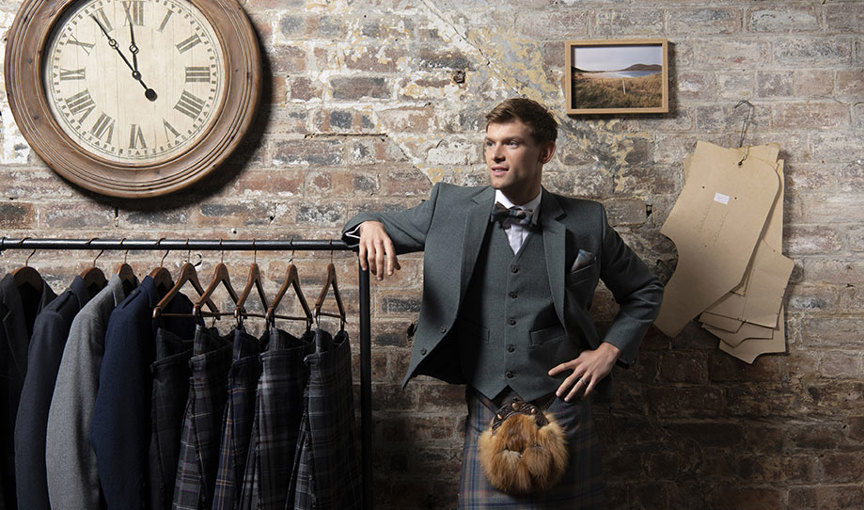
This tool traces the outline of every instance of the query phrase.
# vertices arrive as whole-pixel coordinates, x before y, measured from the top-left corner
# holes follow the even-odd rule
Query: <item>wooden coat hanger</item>
[[[226,315],[233,315],[235,312],[220,312],[213,304],[211,297],[221,283],[224,286],[235,305],[235,309],[239,299],[237,294],[230,282],[230,276],[228,268],[224,263],[224,251],[220,260],[215,269],[214,275],[208,287],[193,306],[193,314],[198,317],[208,316],[217,318]],[[203,312],[202,308],[205,303],[211,308],[211,312]]]
[[[92,266],[84,270],[80,275],[85,285],[92,295],[95,295],[96,293],[107,285],[107,280],[102,270],[96,266],[96,262],[105,250],[101,250],[93,260]],[[92,242],[92,238],[88,243]]]
[[[234,312],[236,318],[239,324],[244,319],[249,316],[266,318],[269,305],[263,287],[263,283],[260,269],[257,263],[257,251],[255,251],[253,262],[250,269],[246,284],[237,301]],[[245,305],[247,300],[254,286],[260,299],[264,313],[246,312]],[[256,243],[253,239],[253,248]]]
[[[181,268],[180,273],[177,280],[155,307],[153,311],[153,317],[157,318],[161,316],[193,316],[193,314],[167,314],[162,311],[180,291],[180,290],[187,282],[191,284],[196,291],[200,296],[204,294],[204,290],[201,285],[194,265],[190,263],[187,255],[187,260]],[[218,308],[208,299],[207,305],[213,313],[218,313]]]
[[[340,329],[344,329],[347,315],[345,309],[338,287],[335,267],[332,261],[327,265],[327,273],[324,285],[314,307],[314,316],[317,323],[318,317],[322,315],[339,318],[340,320]],[[321,311],[322,306],[330,288],[332,287],[334,297],[336,301],[339,314],[335,314]],[[331,255],[332,258],[332,250]]]
[[[127,295],[138,286],[138,282],[137,277],[132,267],[127,263],[128,249],[124,253],[123,262],[117,267],[116,274],[120,279],[123,286],[124,290]],[[122,248],[125,237],[120,242],[121,249]]]
[[[12,271],[13,280],[17,288],[20,289],[25,286],[30,287],[41,294],[43,289],[44,281],[38,271],[34,268],[29,266],[29,260],[36,252],[35,248],[27,257],[24,265]],[[23,238],[21,242],[22,242],[28,238]]]
[[[267,310],[266,319],[268,323],[273,324],[276,318],[288,320],[301,320],[305,321],[307,330],[310,330],[313,320],[313,313],[306,300],[301,289],[298,271],[293,262],[293,256],[288,267],[286,277],[282,285],[273,301]],[[298,301],[303,309],[305,316],[303,317],[280,315],[276,314],[276,309],[289,288],[293,289]]]
[[[174,282],[169,271],[164,266],[164,261],[170,250],[167,249],[161,260],[159,266],[151,271],[149,275],[154,281],[154,284],[157,290],[161,293],[168,293],[174,286]],[[156,242],[157,246],[166,238],[161,238]],[[155,309],[154,311],[154,319],[155,317]]]

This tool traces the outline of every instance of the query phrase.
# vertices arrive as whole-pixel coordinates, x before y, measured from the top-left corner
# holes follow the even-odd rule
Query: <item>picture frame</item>
[[[568,115],[667,113],[669,109],[668,39],[632,39],[628,40],[601,40],[569,41],[565,42],[565,87]]]

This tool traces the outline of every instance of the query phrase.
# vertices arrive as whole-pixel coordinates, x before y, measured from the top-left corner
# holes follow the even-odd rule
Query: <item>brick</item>
[[[358,76],[354,77],[341,77],[330,79],[330,85],[332,89],[334,99],[343,100],[378,99],[386,99],[391,97],[389,82],[384,78],[378,77],[365,77]]]
[[[725,8],[691,8],[686,7],[669,10],[669,28],[672,33],[692,35],[697,34],[701,35],[710,34],[729,34],[741,31],[742,19],[742,13],[739,9]]]
[[[576,38],[588,35],[588,31],[590,11],[579,9],[569,9],[565,11],[548,9],[544,10],[534,9],[521,12],[516,18],[516,31],[521,35],[541,40],[560,40],[570,38]]]
[[[795,79],[795,71],[758,71],[756,76],[757,82],[757,92],[760,97],[790,97],[794,95]]]
[[[826,29],[829,33],[836,32],[842,33],[857,32],[861,32],[864,27],[864,12],[856,1],[846,4],[825,5],[825,15]]]
[[[856,252],[860,251],[864,251],[864,226],[856,225],[851,225],[847,227],[847,236],[849,244],[849,249]]]
[[[759,357],[751,364],[744,363],[737,359],[719,351],[713,351],[708,358],[704,378],[714,382],[745,382],[749,381],[762,382],[769,382],[779,380],[784,377],[786,366],[785,362],[781,358],[765,356]]]
[[[397,71],[400,63],[405,61],[406,54],[404,49],[387,45],[379,46],[353,45],[343,54],[345,66],[349,69],[367,72],[386,73],[391,73]]]
[[[860,134],[850,130],[825,130],[810,133],[811,153],[813,160],[822,164],[828,162],[848,165],[853,162],[857,165],[862,165],[858,160],[864,159],[864,148],[860,143]],[[850,190],[860,192],[860,189]]]
[[[864,70],[858,69],[854,70],[838,70],[836,75],[837,85],[837,97],[844,97],[855,100],[860,100],[862,96],[862,89],[864,89]]]
[[[298,73],[306,70],[307,66],[306,60],[307,58],[306,51],[301,48],[293,46],[274,46],[271,51],[272,72],[275,74],[289,74]]]
[[[844,317],[814,317],[802,319],[802,332],[805,344],[813,348],[829,348],[860,349],[864,348],[864,318]]]
[[[786,198],[790,201],[786,206],[789,210],[786,217],[795,222],[818,224],[825,224],[859,222],[864,222],[864,208],[857,208],[854,204],[861,203],[862,193],[839,193],[828,195],[808,193]]]
[[[609,222],[611,226],[626,225],[637,225],[645,222],[646,212],[644,201],[637,199],[612,199],[603,202],[607,212]]]
[[[709,508],[716,508],[764,509],[766,510],[783,508],[781,492],[777,489],[757,487],[723,486],[714,486],[711,491],[711,495],[709,499]]]
[[[43,230],[52,229],[77,229],[108,228],[114,225],[114,211],[112,207],[108,207],[95,202],[72,202],[66,203],[61,207],[45,208],[38,209],[38,228]]]
[[[736,385],[726,389],[726,398],[727,416],[756,417],[764,418],[773,416],[798,418],[802,408],[800,390],[783,383],[767,382],[765,383],[753,383],[745,385]],[[771,394],[771,398],[764,397]]]
[[[684,99],[704,99],[709,100],[715,96],[717,92],[717,88],[713,77],[700,72],[680,72],[677,77],[677,87],[678,97]]]
[[[708,376],[707,364],[705,359],[692,353],[682,352],[669,352],[661,355],[659,366],[658,379],[659,381],[671,383],[684,383],[701,384],[707,382]]]
[[[842,127],[850,125],[851,114],[849,105],[833,103],[787,103],[774,105],[774,125],[778,127],[793,127],[797,129],[818,129]]]
[[[385,132],[404,133],[428,133],[435,129],[436,125],[435,109],[430,106],[425,107],[406,107],[381,110],[376,113],[378,121]]]
[[[720,447],[734,447],[741,444],[742,434],[742,429],[741,425],[731,422],[715,421],[706,422],[691,422],[667,424],[664,428],[668,433],[682,441],[693,441],[703,448]]]
[[[821,510],[856,510],[860,508],[860,504],[864,497],[864,488],[852,486],[832,485],[823,485],[818,487],[794,488],[790,491],[789,500],[790,508],[803,510],[817,508]]]
[[[858,443],[864,442],[864,416],[851,416],[846,418],[846,424],[845,428],[849,439]]]
[[[694,51],[695,61],[702,67],[709,69],[719,68],[724,69],[734,68],[739,69],[757,69],[768,63],[770,59],[770,49],[768,45],[760,41],[746,40],[735,40],[723,39],[721,40],[708,40],[697,43]]]
[[[314,98],[320,98],[323,94],[323,88],[322,84],[307,77],[302,76],[296,77],[292,77],[286,82],[287,92],[287,99],[297,101],[308,101]]]
[[[595,30],[598,35],[605,36],[625,35],[631,37],[638,35],[653,36],[664,32],[664,11],[660,9],[633,9],[623,10],[603,9],[596,14],[596,25]]]
[[[341,140],[323,139],[303,139],[301,140],[287,140],[277,141],[274,146],[273,163],[278,166],[282,165],[295,166],[308,166],[312,165],[331,166],[341,165],[343,161],[342,148],[343,144]]]
[[[303,204],[298,206],[295,218],[296,223],[302,225],[306,224],[310,225],[334,227],[339,226],[347,220],[346,212],[344,205],[339,204],[321,205]]]
[[[793,8],[787,7],[783,9],[758,9],[750,12],[747,21],[748,30],[755,32],[792,32],[796,33],[816,31],[820,29],[820,15],[816,8]]]
[[[864,453],[860,452],[852,453],[837,453],[825,455],[822,459],[822,464],[826,480],[833,483],[850,483],[861,482],[864,477]]]
[[[653,412],[663,416],[714,418],[722,416],[724,406],[722,392],[719,388],[698,386],[694,387],[665,387],[649,388],[648,397],[650,408]],[[693,406],[692,402],[699,402],[699,406]]]
[[[810,400],[808,407],[813,406],[810,412],[814,414],[831,415],[839,411],[843,414],[860,414],[864,409],[864,383],[856,380],[838,380],[834,381],[806,384],[806,393]]]
[[[824,354],[821,362],[819,366],[820,373],[827,378],[852,378],[856,377],[862,373],[862,360],[860,355],[851,353],[835,351],[829,351]]]
[[[842,235],[836,230],[819,226],[803,226],[793,225],[784,230],[784,242],[785,252],[791,255],[802,254],[807,254],[828,253],[840,251],[844,247]]]
[[[240,203],[209,203],[201,204],[197,214],[193,216],[194,223],[200,226],[215,226],[229,224],[247,226],[270,224],[275,218],[273,210],[269,204],[260,202],[246,202]]]
[[[804,259],[804,274],[808,282],[817,283],[821,282],[830,284],[849,285],[864,285],[864,261],[856,260],[828,260],[817,258],[812,259]]]
[[[819,97],[829,97],[833,95],[834,87],[834,79],[832,73],[816,70],[801,70],[794,72],[795,78],[795,83],[794,94],[804,98]]]
[[[838,309],[838,304],[841,291],[839,287],[826,285],[795,284],[789,286],[787,293],[787,300],[786,304],[788,312],[794,312],[799,311],[804,312],[833,311]]]
[[[35,212],[33,204],[29,203],[16,202],[10,203],[0,204],[0,227],[7,229],[33,229],[35,226]]]
[[[827,68],[847,65],[851,62],[852,50],[851,45],[847,40],[839,39],[795,38],[797,39],[779,39],[774,42],[774,62],[782,66],[797,65],[805,65],[811,67]]]
[[[300,170],[288,169],[265,171],[243,172],[233,185],[231,190],[232,194],[251,195],[271,195],[284,197],[289,196],[299,196],[303,191],[304,176]]]

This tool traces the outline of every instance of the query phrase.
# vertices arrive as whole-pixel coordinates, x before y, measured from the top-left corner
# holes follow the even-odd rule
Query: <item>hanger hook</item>
[[[130,250],[126,249],[124,252],[124,255],[123,264],[127,264],[128,251]],[[126,237],[122,237],[119,244],[121,251],[124,247],[123,244],[126,239]]]
[[[752,116],[755,109],[755,106],[746,99],[741,99],[735,106],[736,109],[742,105],[747,105],[749,109],[742,126],[741,133],[738,146],[739,148],[743,147],[744,142],[749,125],[752,123]]]
[[[330,263],[333,264],[333,255],[334,251],[333,246],[333,239],[330,239],[329,241],[330,255]]]
[[[162,257],[160,261],[160,267],[164,267],[164,261],[167,257],[167,256],[170,251],[167,248],[165,253]],[[157,248],[165,238],[164,237],[159,239],[158,239],[156,244]]]
[[[288,263],[290,264],[293,262],[295,255],[296,249],[295,251],[294,243],[294,239],[292,238],[289,243],[292,250],[291,253]]]
[[[96,267],[96,262],[101,255],[103,254],[105,250],[103,248],[96,256],[93,260],[93,267]]]
[[[222,246],[223,242],[223,239],[221,238],[219,239],[220,257],[220,264],[224,263],[224,250]]]
[[[256,240],[254,239],[252,240],[253,254],[253,264],[257,264],[257,255]]]

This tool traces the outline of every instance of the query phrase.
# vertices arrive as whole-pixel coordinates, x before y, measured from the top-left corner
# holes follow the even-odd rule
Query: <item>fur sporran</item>
[[[557,422],[552,414],[543,412],[533,404],[515,398],[497,411],[488,429],[481,434],[479,441],[479,460],[490,483],[499,490],[511,495],[526,495],[553,487],[561,478],[568,464],[569,456],[565,431]]]

